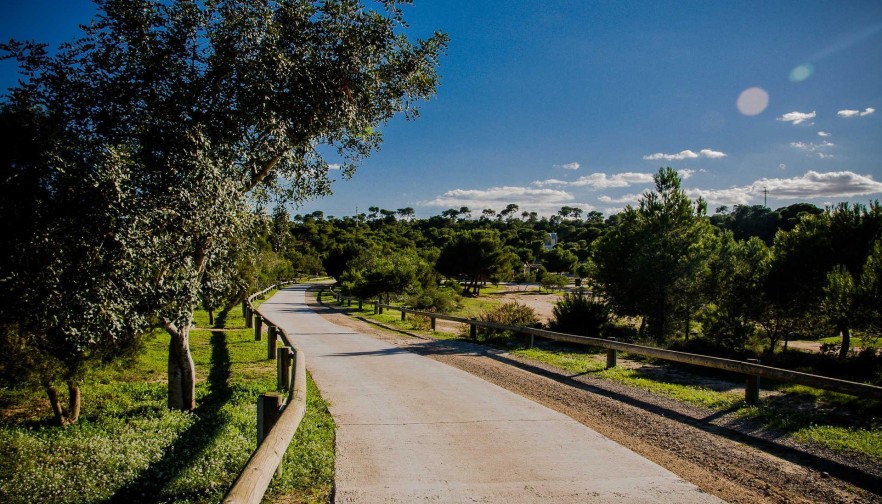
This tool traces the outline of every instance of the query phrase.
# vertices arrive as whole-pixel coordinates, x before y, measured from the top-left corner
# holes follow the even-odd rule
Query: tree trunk
[[[189,347],[189,324],[185,324],[181,329],[177,329],[172,326],[166,328],[170,336],[168,359],[168,408],[188,411],[195,409],[195,368]]]
[[[848,326],[844,326],[840,328],[842,339],[839,356],[840,359],[844,360],[847,356],[850,349],[850,332]]]
[[[689,341],[690,332],[691,320],[690,312],[687,311],[686,317],[685,320],[685,341]]]
[[[81,406],[81,393],[77,382],[71,381],[68,384],[68,405],[66,409],[62,406],[58,396],[57,390],[51,385],[46,385],[45,387],[57,424],[63,426],[75,424],[78,420]]]
[[[214,327],[215,322],[214,321],[214,310],[212,309],[207,309],[209,320],[209,325],[210,327]]]

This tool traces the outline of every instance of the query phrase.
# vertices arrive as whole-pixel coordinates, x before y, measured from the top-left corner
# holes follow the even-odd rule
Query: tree
[[[557,246],[542,255],[542,262],[547,271],[558,273],[573,273],[578,262],[577,256],[570,251],[560,246]]]
[[[348,286],[351,292],[357,296],[364,298],[375,298],[383,295],[402,293],[418,284],[420,271],[429,268],[413,249],[397,250],[395,254],[385,253],[379,253],[375,250],[365,250],[351,261],[341,278],[341,282]]]
[[[663,167],[655,176],[655,191],[644,193],[637,208],[628,207],[620,215],[617,226],[601,239],[595,253],[597,291],[622,315],[638,315],[643,317],[642,332],[645,328],[653,339],[663,342],[672,328],[671,322],[678,316],[687,321],[702,299],[698,294],[704,290],[699,282],[706,277],[707,262],[715,247],[712,229],[705,216],[706,208],[701,199],[693,205],[681,188],[681,181],[675,170]]]
[[[83,37],[50,56],[41,44],[12,42],[1,47],[20,64],[25,80],[9,98],[23,109],[42,109],[73,137],[66,159],[89,160],[103,152],[117,152],[131,172],[128,176],[141,207],[124,216],[150,224],[152,233],[139,254],[153,267],[151,300],[156,315],[169,335],[169,407],[194,409],[195,371],[189,349],[189,329],[207,259],[247,225],[249,197],[264,201],[270,194],[296,201],[330,192],[329,164],[321,153],[336,150],[344,176],[351,176],[359,162],[379,147],[382,137],[377,128],[396,115],[417,116],[416,103],[433,95],[437,82],[436,67],[448,41],[444,33],[413,42],[406,36],[403,16],[395,1],[383,2],[380,11],[369,10],[351,0],[273,2],[269,0],[221,2],[98,0],[99,14]]]
[[[457,234],[453,241],[443,248],[436,264],[436,269],[443,275],[450,277],[462,277],[466,279],[468,287],[476,296],[479,292],[479,282],[490,280],[492,276],[502,269],[511,269],[512,265],[505,259],[511,259],[512,254],[507,254],[503,247],[499,232],[495,230],[478,229],[465,231]]]
[[[8,143],[0,153],[0,220],[3,224],[0,242],[0,383],[33,384],[45,390],[58,424],[67,425],[78,421],[81,403],[80,384],[92,366],[132,355],[149,323],[143,305],[147,300],[141,279],[150,269],[136,256],[146,231],[141,221],[127,218],[137,207],[137,196],[130,180],[131,166],[126,157],[113,149],[102,153],[90,152],[80,163],[72,156],[76,140],[60,126],[57,118],[39,109],[22,107],[13,102],[0,109],[0,134]],[[59,384],[68,390],[66,407],[58,391]]]
[[[509,220],[516,214],[519,208],[517,204],[510,203],[506,207],[506,208],[499,212],[499,218],[505,218]]]

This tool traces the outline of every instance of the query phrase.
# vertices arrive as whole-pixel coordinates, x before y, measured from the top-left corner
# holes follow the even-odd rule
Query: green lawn
[[[0,390],[0,407],[5,411],[27,411],[8,418],[0,428],[0,502],[139,502],[147,497],[150,502],[219,502],[256,446],[256,396],[276,389],[275,362],[265,359],[266,341],[254,342],[253,330],[245,329],[239,306],[227,313],[218,315],[226,330],[194,330],[191,334],[191,348],[197,371],[197,409],[193,412],[169,411],[166,407],[166,357],[168,337],[160,332],[153,334],[135,362],[124,366],[110,367],[92,373],[82,386],[83,406],[79,424],[64,428],[50,425],[51,413],[41,394],[14,390]],[[283,470],[270,487],[270,496],[291,498],[295,502],[329,502],[333,484],[334,458],[334,423],[310,377],[306,415],[285,458]],[[207,313],[199,312],[196,320],[199,327],[207,326]]]

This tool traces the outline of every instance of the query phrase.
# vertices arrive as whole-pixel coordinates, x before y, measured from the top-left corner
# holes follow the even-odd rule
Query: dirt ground
[[[553,311],[554,303],[561,297],[561,293],[556,293],[538,292],[536,286],[531,286],[525,290],[516,286],[510,286],[507,290],[491,294],[487,298],[501,300],[505,302],[517,302],[534,309],[541,322],[545,323],[553,317]]]
[[[732,503],[861,503],[882,502],[882,469],[870,461],[829,453],[821,447],[798,444],[782,433],[770,432],[742,422],[730,414],[713,412],[584,374],[575,375],[566,371],[464,341],[439,341],[390,330],[331,307],[312,305],[330,320],[464,370],[567,415],[688,480],[705,491]],[[515,298],[533,300],[532,295],[511,294]]]

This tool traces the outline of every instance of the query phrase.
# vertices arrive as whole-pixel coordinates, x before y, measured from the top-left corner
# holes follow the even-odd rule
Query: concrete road
[[[436,503],[606,503],[610,502],[679,503],[722,502],[670,472],[628,450],[570,418],[460,370],[401,349],[378,339],[332,324],[310,310],[305,303],[305,286],[296,286],[281,291],[260,306],[261,311],[284,328],[306,354],[307,367],[327,401],[337,425],[336,502]]]

